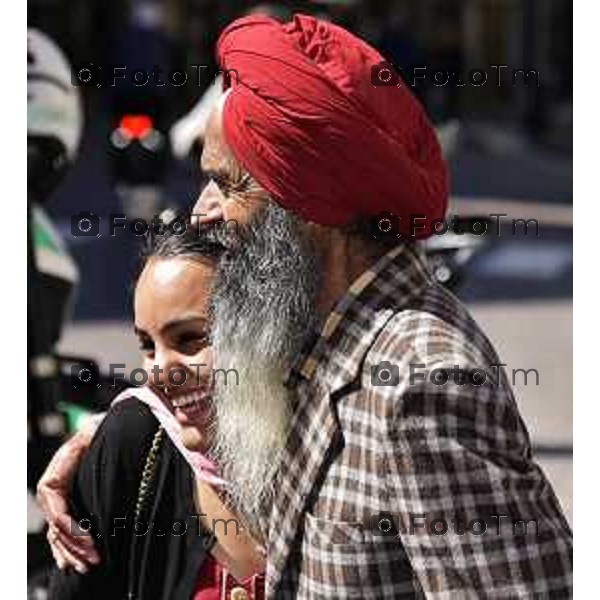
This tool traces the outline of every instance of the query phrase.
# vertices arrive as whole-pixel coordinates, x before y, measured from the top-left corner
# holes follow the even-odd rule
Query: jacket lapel
[[[283,453],[277,478],[275,484],[275,493],[269,526],[267,573],[267,583],[268,597],[274,597],[299,528],[299,523],[314,485],[318,479],[322,468],[327,463],[326,459],[341,434],[337,417],[328,393],[323,394],[318,398],[305,396],[304,390],[298,390],[302,396],[291,426],[290,435]]]
[[[317,381],[301,383],[298,389],[300,397],[275,484],[275,493],[269,526],[267,573],[267,597],[274,597],[302,524],[302,518],[314,488],[329,463],[330,454],[343,443],[343,435],[340,426],[335,403],[336,393],[356,380],[361,362],[366,350],[393,314],[390,309],[379,313],[369,320],[371,327],[365,329],[359,343],[344,353],[335,352],[330,355],[325,369],[315,380],[327,382],[327,388],[321,387]]]

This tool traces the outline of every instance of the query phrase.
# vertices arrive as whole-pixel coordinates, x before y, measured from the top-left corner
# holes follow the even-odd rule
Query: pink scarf
[[[175,446],[191,467],[196,477],[210,484],[220,486],[226,485],[226,481],[220,478],[217,474],[218,470],[216,465],[199,451],[191,451],[184,446],[181,440],[181,426],[174,416],[165,405],[159,396],[147,386],[125,390],[112,400],[112,405],[133,396],[148,406],[163,428]]]

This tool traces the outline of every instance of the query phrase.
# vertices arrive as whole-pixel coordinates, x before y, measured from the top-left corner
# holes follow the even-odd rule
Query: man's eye
[[[231,185],[231,187],[234,191],[241,192],[247,191],[250,188],[253,181],[251,177],[248,173],[245,173],[240,179]]]
[[[210,178],[220,190],[223,193],[230,188],[229,182],[223,177],[218,175],[214,175]]]

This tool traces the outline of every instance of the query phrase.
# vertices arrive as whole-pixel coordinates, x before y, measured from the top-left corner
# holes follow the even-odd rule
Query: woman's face
[[[209,342],[209,311],[210,293],[216,266],[209,261],[198,261],[185,258],[151,258],[147,263],[137,283],[134,302],[135,326],[143,355],[143,366],[148,373],[149,384],[158,391],[172,409],[182,428],[183,443],[190,449],[202,449],[207,445],[206,432],[211,416],[209,412],[212,377],[212,360]]]

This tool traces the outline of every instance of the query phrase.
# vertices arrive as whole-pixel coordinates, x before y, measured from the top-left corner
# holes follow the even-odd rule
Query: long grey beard
[[[215,423],[213,455],[225,478],[231,483],[230,496],[236,509],[243,514],[250,530],[264,538],[260,525],[270,512],[273,492],[272,484],[287,437],[291,416],[291,391],[282,384],[293,361],[298,355],[315,320],[315,298],[318,280],[314,254],[300,235],[297,218],[271,203],[246,227],[239,247],[221,262],[213,298],[214,320],[212,338],[215,365],[220,368],[237,370],[240,385],[215,380]]]

